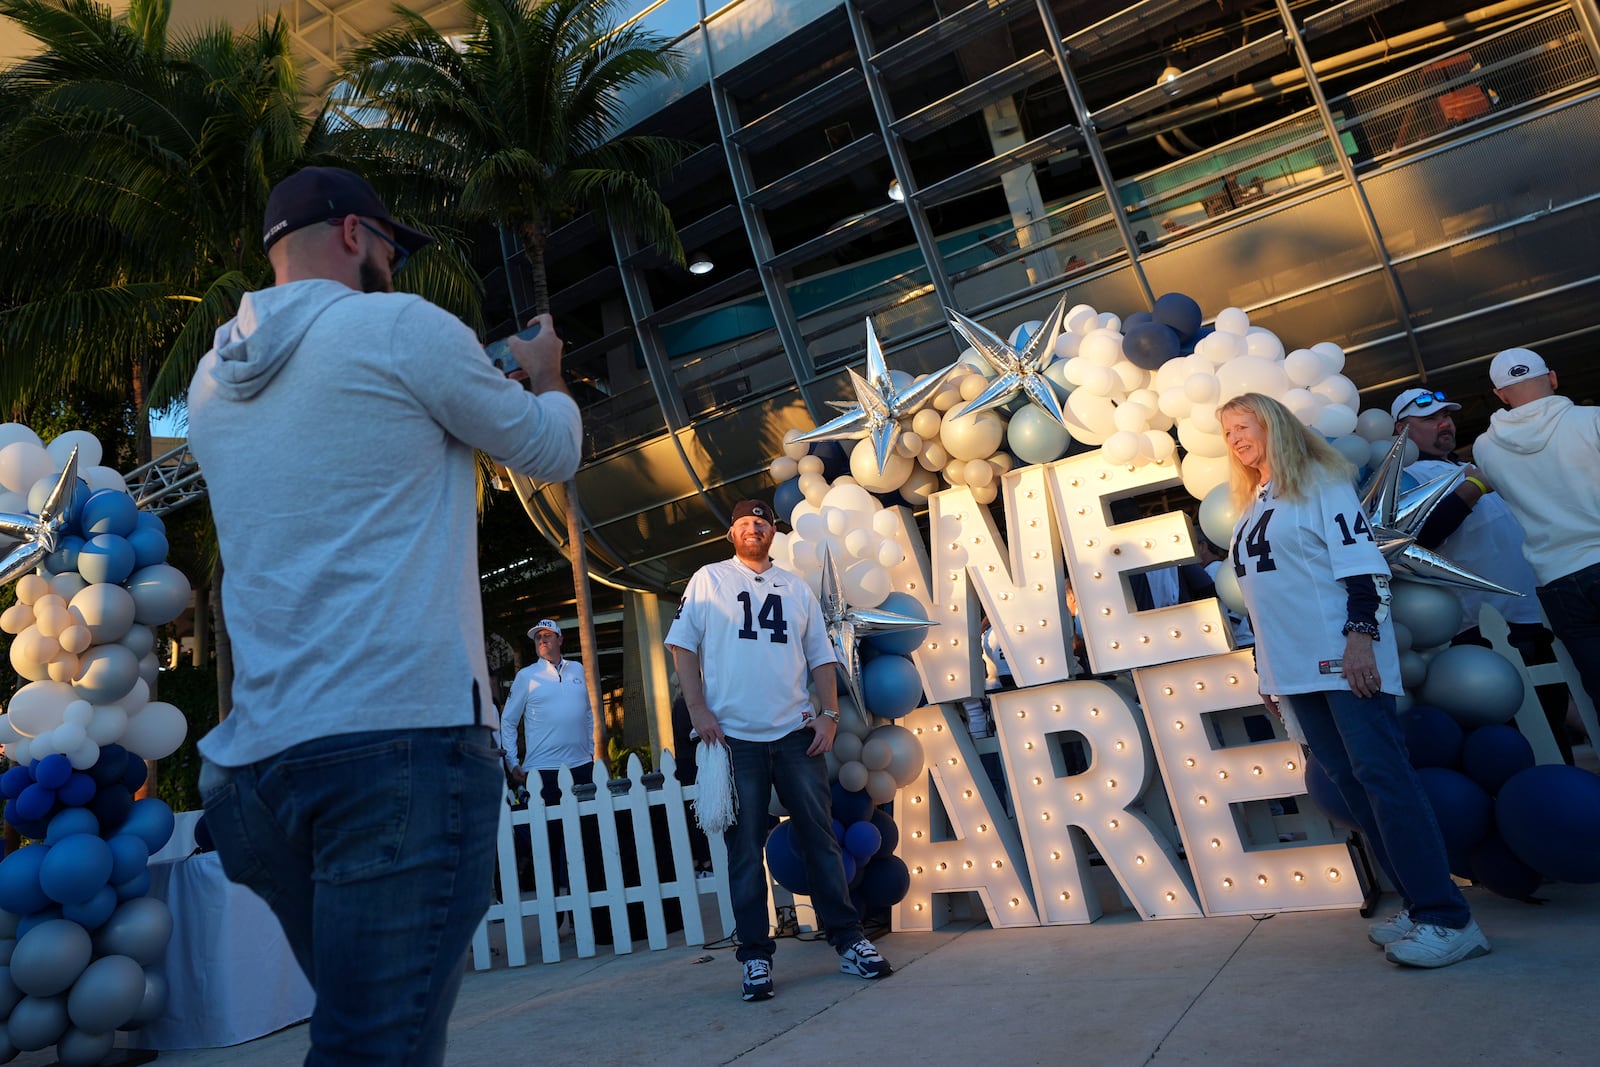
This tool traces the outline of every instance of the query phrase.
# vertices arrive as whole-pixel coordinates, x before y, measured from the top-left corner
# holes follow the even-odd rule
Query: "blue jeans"
[[[1451,878],[1444,845],[1432,807],[1411,764],[1392,698],[1386,694],[1364,700],[1345,690],[1285,696],[1308,741],[1311,754],[1339,790],[1381,868],[1398,889],[1412,921],[1460,929],[1470,922],[1470,908]]]
[[[751,742],[727,737],[738,806],[737,822],[724,833],[730,868],[730,891],[739,943],[738,960],[771,959],[777,946],[771,935],[768,911],[768,879],[764,863],[764,848],[768,832],[768,811],[773,788],[794,822],[796,839],[806,871],[813,907],[830,944],[841,953],[863,937],[859,916],[850,899],[840,847],[832,830],[831,794],[824,757],[806,754],[816,734],[804,727],[774,742]]]
[[[205,766],[202,787],[208,824],[228,878],[253,890],[271,907],[316,995],[306,1064],[442,1065],[447,1026],[464,971],[466,949],[491,900],[503,774],[499,750],[487,728],[465,726],[426,730],[362,732],[314,739],[244,768]]]
[[[1536,591],[1553,631],[1566,647],[1578,671],[1585,690],[1596,707],[1600,709],[1600,564],[1594,564],[1539,587]]]

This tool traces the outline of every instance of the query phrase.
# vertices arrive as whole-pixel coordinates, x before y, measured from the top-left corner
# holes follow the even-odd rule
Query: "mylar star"
[[[917,381],[902,393],[898,390],[886,366],[882,351],[870,318],[866,320],[867,344],[867,373],[865,379],[853,369],[847,370],[857,398],[857,405],[835,402],[845,413],[794,439],[801,443],[829,440],[872,438],[879,474],[884,472],[902,422],[909,419],[929,403],[958,364],[954,363]]]
[[[959,416],[965,416],[1003,405],[1021,393],[1065,428],[1066,422],[1054,386],[1042,373],[1053,357],[1067,309],[1064,296],[1042,328],[1031,336],[1020,353],[1004,340],[982,325],[952,309],[945,309],[953,327],[996,371],[997,375],[983,392],[959,411]]]
[[[819,599],[829,639],[833,646],[848,689],[858,708],[867,713],[863,697],[858,642],[861,636],[877,632],[889,632],[931,626],[930,620],[877,609],[858,609],[848,605],[842,592],[831,549],[824,544],[820,594]]]
[[[1449,474],[1409,490],[1402,489],[1403,457],[1409,434],[1403,430],[1378,468],[1369,478],[1362,492],[1362,505],[1371,520],[1374,535],[1395,576],[1422,582],[1515,595],[1521,594],[1490,581],[1414,542],[1436,507],[1461,481],[1462,473]]]
[[[38,516],[7,514],[0,514],[0,534],[21,540],[0,561],[0,587],[33,569],[48,555],[57,549],[61,531],[66,525],[72,495],[77,486],[77,449],[74,447],[62,472],[43,505]]]

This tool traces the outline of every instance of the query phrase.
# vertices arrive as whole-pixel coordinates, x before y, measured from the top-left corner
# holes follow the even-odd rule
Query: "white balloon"
[[[1345,363],[1345,354],[1340,346],[1330,341],[1323,341],[1312,344],[1311,349],[1323,357],[1333,373],[1342,373]]]
[[[1086,365],[1080,372],[1081,383],[1079,387],[1097,396],[1110,396],[1119,384],[1118,376],[1111,367],[1098,365]]]
[[[92,739],[86,738],[82,742],[70,749],[62,749],[68,757],[71,766],[78,771],[87,771],[98,762],[100,754],[100,746]]]
[[[1063,412],[1066,417],[1069,433],[1080,442],[1090,445],[1100,445],[1108,435],[1116,431],[1114,406],[1108,398],[1092,395],[1080,390],[1069,395]]]
[[[1072,307],[1064,318],[1065,327],[1078,335],[1085,335],[1098,327],[1098,312],[1090,305],[1080,303]]]
[[[1325,378],[1330,372],[1328,365],[1319,354],[1309,349],[1297,349],[1286,356],[1284,363],[1285,372],[1291,384],[1306,389]]]
[[[60,726],[65,708],[77,698],[72,686],[54,681],[34,681],[18,690],[11,700],[8,709],[8,716],[13,729],[25,737],[34,737]]]
[[[878,467],[875,449],[870,439],[861,439],[851,451],[850,460],[850,471],[861,487],[872,492],[886,493],[898,490],[910,475],[915,463],[909,458],[891,453],[887,458],[881,473]]]
[[[119,742],[126,728],[128,717],[121,705],[111,704],[93,708],[93,716],[87,730],[88,738],[100,745],[107,745]]]
[[[7,422],[0,425],[0,449],[19,441],[24,441],[43,448],[43,442],[31,428],[23,424],[14,422]]]
[[[1102,456],[1107,462],[1120,466],[1134,462],[1140,454],[1141,437],[1137,432],[1120,430],[1108,436],[1102,447]]]
[[[1356,433],[1369,442],[1387,438],[1392,439],[1395,435],[1393,418],[1385,410],[1370,408],[1359,412],[1357,420]]]
[[[121,743],[128,750],[147,760],[160,759],[172,754],[182,743],[187,733],[187,721],[179,709],[169,703],[151,702],[130,720]]]
[[[6,490],[26,497],[40,480],[55,472],[54,461],[42,445],[24,440],[19,440],[0,448],[0,483]]]
[[[79,470],[100,464],[103,454],[101,443],[94,434],[83,430],[68,430],[52,440],[47,447],[47,452],[56,464],[58,469],[64,469],[73,449],[77,449]]]
[[[1347,378],[1339,374],[1333,374],[1311,387],[1311,391],[1326,398],[1332,403],[1345,405],[1354,411],[1360,408],[1360,395],[1355,385]]]
[[[1325,436],[1338,437],[1353,433],[1356,425],[1357,417],[1354,410],[1341,404],[1332,403],[1324,407],[1318,415],[1313,427]]]
[[[1196,428],[1191,420],[1183,420],[1178,423],[1178,441],[1190,456],[1213,457],[1225,456],[1227,452],[1225,439],[1219,434],[1207,433]]]
[[[879,539],[868,529],[859,527],[846,532],[844,539],[844,547],[847,554],[853,558],[859,559],[871,557],[875,558]]]
[[[1339,437],[1332,442],[1334,448],[1354,466],[1358,468],[1367,464],[1369,452],[1369,443],[1360,437],[1355,435],[1347,435]]]
[[[840,577],[841,587],[847,602],[858,609],[875,607],[882,603],[892,589],[891,580],[887,570],[879,565],[875,560],[863,560],[849,565]]]
[[[1176,442],[1169,433],[1152,429],[1144,432],[1144,436],[1149,446],[1150,457],[1153,462],[1162,463],[1169,461],[1174,457],[1176,450]]]
[[[77,571],[71,571],[52,576],[49,581],[50,590],[70,603],[81,590],[87,587],[87,582]]]
[[[1281,399],[1284,404],[1299,421],[1308,426],[1314,424],[1325,403],[1325,399],[1303,388],[1294,388],[1287,391]]]
[[[857,483],[841,483],[833,486],[826,495],[822,505],[823,509],[832,508],[851,515],[858,515],[864,519],[879,510],[880,506],[870,492]]]
[[[886,539],[879,542],[876,559],[880,566],[887,568],[892,568],[904,561],[905,556],[904,551],[896,542]]]
[[[1276,398],[1283,396],[1290,386],[1282,363],[1271,359],[1248,356],[1231,360],[1218,368],[1216,375],[1219,387],[1219,396],[1225,401],[1247,393],[1256,393]]]
[[[110,467],[101,465],[96,465],[85,468],[80,467],[80,476],[92,491],[108,489],[120,492],[130,492],[125,478],[121,473]]]
[[[1246,334],[1250,328],[1248,315],[1242,310],[1236,307],[1227,307],[1217,314],[1214,323],[1217,332],[1242,336]]]
[[[120,642],[129,632],[134,625],[137,607],[134,595],[120,585],[109,583],[96,583],[83,589],[71,598],[70,607],[84,622],[96,643]]]
[[[1216,366],[1247,354],[1248,349],[1245,337],[1231,333],[1215,332],[1201,339],[1195,346],[1193,354]]]
[[[1183,461],[1181,471],[1183,484],[1187,492],[1197,500],[1203,500],[1207,494],[1218,486],[1227,482],[1229,477],[1229,461],[1227,457],[1208,457],[1191,455]]]
[[[1181,386],[1162,390],[1159,396],[1159,409],[1162,414],[1174,419],[1181,419],[1187,416],[1193,404],[1185,388]]]
[[[1198,373],[1189,376],[1183,383],[1183,391],[1192,404],[1217,404],[1220,399],[1220,382],[1216,375],[1209,373]]]
[[[1251,326],[1245,335],[1246,349],[1249,354],[1256,357],[1274,360],[1282,360],[1285,352],[1282,342],[1273,332],[1263,327]]]
[[[821,513],[823,519],[825,523],[828,535],[834,538],[840,538],[851,528],[850,518],[843,510],[827,506],[825,498]]]
[[[1214,488],[1202,499],[1198,514],[1200,526],[1206,538],[1216,546],[1225,547],[1230,544],[1233,529],[1239,518],[1238,510],[1232,503],[1231,486],[1223,484]]]
[[[1188,419],[1195,429],[1207,434],[1221,434],[1221,427],[1218,409],[1215,405],[1196,405],[1191,409]]]
[[[1086,367],[1096,365],[1109,368],[1123,358],[1121,335],[1115,331],[1103,329],[1096,329],[1084,336],[1078,347],[1077,359],[1083,362]]]
[[[1119,430],[1140,433],[1148,427],[1152,409],[1143,404],[1131,401],[1118,405],[1114,413],[1114,423]]]

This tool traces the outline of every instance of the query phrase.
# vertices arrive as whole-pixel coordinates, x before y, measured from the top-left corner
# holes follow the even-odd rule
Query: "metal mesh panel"
[[[1347,347],[1381,339],[1401,331],[1401,322],[1383,275],[1374,272],[1345,280],[1250,311],[1251,323],[1273,330],[1289,348],[1302,347],[1321,340],[1329,340]],[[1392,374],[1409,372],[1411,361],[1408,353],[1403,364],[1392,367],[1376,362],[1377,356],[1370,356],[1351,367],[1351,376],[1358,384],[1385,379]]]
[[[1593,333],[1598,329],[1593,310],[1600,298],[1600,278],[1566,291],[1540,294],[1524,302],[1501,306],[1486,312],[1417,333],[1426,366],[1431,369],[1452,367],[1475,360],[1483,360],[1502,348],[1517,346],[1531,347],[1550,358],[1549,340],[1575,334]],[[1562,373],[1563,391],[1579,396],[1594,394],[1600,377],[1592,357],[1593,341],[1578,344],[1583,355],[1558,368]],[[1474,392],[1487,390],[1487,367],[1476,365],[1467,388]]]
[[[1600,172],[1600,99],[1589,99],[1363,179],[1363,185],[1392,257],[1402,257],[1476,234],[1541,210],[1560,211],[1562,206],[1594,194],[1596,174]]]
[[[1345,128],[1356,136],[1365,154],[1381,158],[1462,126],[1493,121],[1507,110],[1571,89],[1595,78],[1596,70],[1573,11],[1562,9],[1469,45],[1329,102],[1331,110],[1345,116]]]
[[[1250,221],[1247,225],[1220,232],[1206,240],[1161,251],[1142,260],[1154,292],[1181,291],[1195,298],[1208,315],[1228,306],[1256,307],[1343,276],[1374,268],[1378,260],[1363,228],[1353,196],[1348,189],[1334,189],[1322,195]],[[1310,339],[1335,338],[1331,333]]]

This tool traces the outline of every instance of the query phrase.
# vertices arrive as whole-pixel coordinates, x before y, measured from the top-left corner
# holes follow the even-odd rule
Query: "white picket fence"
[[[563,915],[571,915],[576,956],[589,959],[598,953],[592,909],[606,909],[612,930],[612,951],[621,954],[633,952],[632,941],[642,933],[630,926],[629,903],[642,904],[645,940],[652,951],[668,947],[666,901],[679,902],[685,943],[694,945],[728,936],[735,929],[726,875],[726,852],[720,834],[709,837],[713,871],[709,877],[696,877],[690,842],[690,815],[685,804],[697,796],[697,786],[684,787],[675,779],[672,753],[662,752],[660,774],[645,775],[637,756],[630,756],[625,779],[611,784],[599,781],[592,800],[575,798],[570,770],[563,768],[558,775],[563,797],[550,807],[539,802],[537,777],[531,781],[533,794],[525,811],[502,806],[497,841],[500,893],[475,934],[472,949],[475,970],[492,967],[491,930],[497,923],[503,931],[506,961],[513,968],[529,962],[523,919],[536,916],[541,956],[547,964],[562,958],[558,927]],[[584,852],[582,822],[590,821],[597,827],[605,887],[590,887]],[[558,895],[547,826],[554,822],[562,825],[570,891]],[[531,838],[534,885],[520,883],[514,828],[526,825]],[[618,816],[628,817],[639,876],[625,880]],[[651,811],[658,807],[664,815],[671,847],[668,866],[659,862]],[[715,897],[721,930],[708,939],[700,905],[702,896]]]

